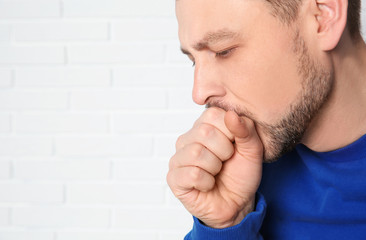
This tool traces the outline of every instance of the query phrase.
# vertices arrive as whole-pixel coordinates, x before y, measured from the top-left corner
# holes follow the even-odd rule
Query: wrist
[[[245,208],[239,212],[232,222],[233,223],[229,226],[227,227],[231,227],[237,225],[241,222],[242,222],[245,217],[250,213],[254,211],[255,207],[255,202],[254,200],[247,204]]]
[[[255,210],[255,199],[251,200],[253,201],[249,201],[249,203],[245,205],[242,209],[238,211],[236,215],[235,215],[230,219],[224,222],[219,223],[215,223],[207,224],[203,222],[202,223],[207,226],[211,228],[218,229],[222,229],[232,227],[236,225],[240,224],[247,215]]]

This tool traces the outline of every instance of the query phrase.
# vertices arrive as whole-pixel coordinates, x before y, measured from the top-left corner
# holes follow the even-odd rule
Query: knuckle
[[[201,144],[191,144],[189,148],[190,148],[189,151],[190,155],[193,159],[197,159],[200,158],[201,155],[204,148]]]
[[[184,135],[180,135],[177,139],[176,143],[175,144],[175,148],[178,149],[182,148],[184,144],[183,143]]]
[[[200,124],[198,127],[198,131],[199,133],[202,137],[206,138],[210,137],[214,133],[215,129],[212,125],[206,124]]]
[[[215,121],[222,116],[223,116],[223,110],[220,109],[215,107],[210,107],[212,108],[208,108],[204,113],[204,119],[205,117],[206,121],[213,122]]]
[[[192,183],[196,183],[200,181],[202,177],[202,173],[203,174],[201,169],[198,167],[194,167],[191,171],[190,173],[192,181],[194,182]]]
[[[172,188],[172,171],[168,171],[168,173],[166,175],[166,181],[169,187]]]
[[[174,156],[171,158],[170,157],[169,164],[169,170],[174,169],[176,165],[175,161],[176,163]]]
[[[179,196],[177,195],[178,189],[178,185],[180,184],[175,181],[177,181],[175,175],[174,177],[174,173],[171,171],[169,171],[166,176],[166,181],[168,185],[168,186],[173,194],[174,194],[174,196],[178,198]]]

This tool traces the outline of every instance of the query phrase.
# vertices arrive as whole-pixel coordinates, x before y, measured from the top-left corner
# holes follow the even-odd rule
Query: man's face
[[[294,23],[290,26],[283,23],[271,15],[268,2],[259,0],[177,0],[176,5],[176,11],[179,27],[179,35],[182,51],[188,55],[195,64],[195,72],[193,94],[193,99],[197,104],[220,107],[226,110],[234,110],[240,115],[251,118],[256,124],[257,131],[263,143],[265,151],[265,162],[274,160],[287,151],[292,149],[300,140],[312,118],[326,100],[331,90],[332,82],[332,74],[323,67],[309,52],[309,48],[304,41],[299,30],[299,24]]]

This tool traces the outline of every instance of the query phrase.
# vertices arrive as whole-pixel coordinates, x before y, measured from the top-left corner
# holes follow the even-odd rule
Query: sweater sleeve
[[[192,231],[186,235],[185,240],[248,240],[261,240],[263,239],[259,232],[265,215],[266,209],[266,203],[263,196],[259,193],[257,193],[257,200],[256,209],[245,217],[242,222],[235,226],[223,229],[214,229],[206,226],[198,219],[194,217],[194,223]]]

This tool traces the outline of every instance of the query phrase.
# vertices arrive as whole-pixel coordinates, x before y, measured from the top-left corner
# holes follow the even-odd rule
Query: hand
[[[257,133],[253,121],[244,117],[240,117],[233,111],[226,112],[218,108],[208,108],[196,122],[191,130],[179,137],[176,144],[176,154],[170,159],[167,181],[172,191],[190,213],[198,218],[208,226],[215,228],[224,228],[236,225],[249,213],[254,210],[256,192],[259,186],[262,174],[263,146]]]

